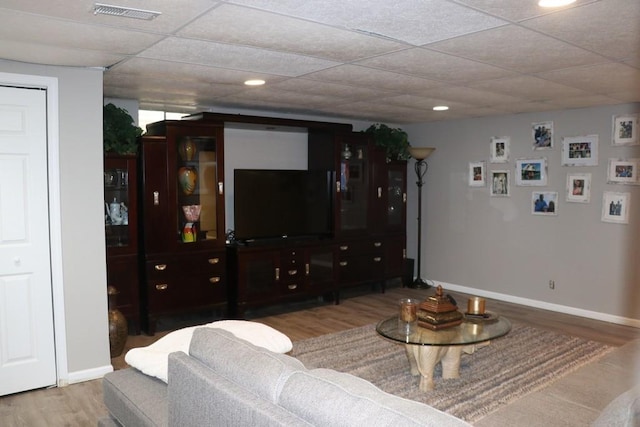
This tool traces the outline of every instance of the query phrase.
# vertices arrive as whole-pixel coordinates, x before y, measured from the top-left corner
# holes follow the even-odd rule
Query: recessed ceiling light
[[[439,105],[441,106],[434,106],[433,109],[435,111],[445,111],[449,109],[449,107],[444,105]]]
[[[547,8],[555,7],[559,7],[566,6],[575,2],[577,0],[539,0],[538,5],[542,7],[549,7]]]
[[[94,8],[94,15],[100,14],[132,18],[146,20],[151,20],[162,14],[160,12],[124,7],[105,4],[99,3],[95,3]]]
[[[260,79],[253,79],[249,80],[246,80],[244,83],[245,85],[250,86],[257,86],[264,85],[265,83],[265,81]]]

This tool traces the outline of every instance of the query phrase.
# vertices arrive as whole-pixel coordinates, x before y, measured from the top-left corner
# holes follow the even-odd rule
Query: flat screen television
[[[264,239],[278,239],[298,237],[319,238],[331,236],[333,232],[333,212],[332,175],[331,171],[242,169],[235,169],[234,174],[234,238],[240,242],[248,242]]]

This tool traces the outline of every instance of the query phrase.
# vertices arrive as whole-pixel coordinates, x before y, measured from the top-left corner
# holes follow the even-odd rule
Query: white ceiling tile
[[[605,94],[616,92],[628,91],[636,94],[636,100],[640,101],[640,70],[623,64],[611,63],[551,71],[543,73],[538,73],[540,77],[551,81],[580,89],[596,94]]]
[[[205,11],[218,4],[218,1],[210,0],[106,0],[98,1],[88,0],[2,0],[0,8],[22,11],[37,15],[52,17],[99,26],[106,26],[127,28],[166,33],[170,33],[181,27]],[[97,15],[93,13],[95,3],[100,3],[161,12],[160,16],[152,20],[143,20],[103,15]]]
[[[619,104],[621,101],[610,97],[598,95],[590,95],[588,96],[567,98],[563,98],[550,101],[548,103],[555,106],[559,109],[567,109],[580,108],[587,107],[595,105],[608,105]]]
[[[125,56],[112,54],[104,52],[69,48],[7,40],[3,40],[0,44],[0,58],[23,62],[34,62],[34,58],[38,58],[38,64],[81,67],[107,67],[126,58]]]
[[[225,43],[262,47],[272,50],[303,54],[338,61],[351,61],[400,49],[407,47],[404,44],[339,29],[325,25],[234,5],[224,5],[213,10],[199,18],[177,34],[183,36]]]
[[[454,87],[446,87],[438,88],[425,92],[425,95],[432,97],[441,99],[444,101],[456,101],[462,103],[481,106],[493,106],[497,104],[506,104],[510,103],[521,102],[524,98],[503,94],[490,92],[490,91],[475,89],[467,87]]]
[[[608,0],[593,3],[579,8],[573,8],[554,14],[526,21],[523,25],[560,39],[566,40],[576,45],[614,59],[640,58],[640,1],[632,0]]]
[[[328,95],[340,98],[348,98],[357,100],[362,99],[374,99],[380,96],[382,91],[378,89],[373,89],[320,81],[308,79],[288,79],[281,82],[275,83],[269,86],[274,88],[293,92],[297,92],[303,94]]]
[[[574,8],[599,0],[578,0],[574,3],[570,5],[558,8],[545,8],[538,6],[537,1],[492,0],[457,0],[458,2],[472,7],[493,15],[512,21],[519,21],[530,18],[556,13],[563,10]]]
[[[478,62],[422,48],[414,48],[388,54],[356,62],[360,65],[406,74],[447,82],[464,82],[492,79],[515,75],[514,72]]]
[[[99,51],[114,54],[134,54],[152,45],[162,38],[162,36],[123,29],[95,26],[67,21],[51,20],[40,16],[17,12],[13,12],[0,9],[0,39],[4,41],[16,41],[76,49],[83,49]]]
[[[244,71],[254,71],[285,76],[298,76],[338,65],[336,62],[305,56],[241,46],[216,43],[190,39],[172,37],[164,40],[146,50],[138,56],[147,58],[168,60],[196,64],[213,66]]]
[[[530,30],[511,25],[433,44],[427,47],[443,52],[479,61],[506,69],[524,73],[533,73],[553,69],[604,62],[605,58],[587,51]]]
[[[506,24],[503,20],[487,15],[451,2],[440,0],[398,0],[391,2],[387,0],[325,0],[321,2],[301,2],[297,0],[234,0],[234,3],[243,4],[265,10],[349,29],[355,30],[403,41],[416,45],[420,45]]]
[[[556,83],[536,77],[523,75],[504,79],[470,83],[469,86],[475,88],[514,96],[535,101],[542,101],[565,97],[573,97],[586,95],[588,92],[582,90]]]
[[[416,108],[431,111],[434,106],[446,104],[450,107],[450,110],[462,109],[471,107],[471,105],[459,102],[451,101],[446,101],[442,99],[426,97],[404,94],[405,95],[400,95],[384,97],[379,100],[380,103],[386,105],[400,106],[410,108]]]

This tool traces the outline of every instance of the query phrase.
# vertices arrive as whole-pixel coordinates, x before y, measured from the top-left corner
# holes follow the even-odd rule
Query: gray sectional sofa
[[[99,426],[256,426],[439,426],[469,426],[470,424],[422,403],[407,400],[384,392],[361,378],[327,369],[307,369],[299,360],[284,354],[275,353],[241,339],[222,329],[200,328],[194,331],[188,355],[180,351],[169,355],[168,384],[131,368],[108,373],[103,379],[104,401],[110,414],[99,422]]]

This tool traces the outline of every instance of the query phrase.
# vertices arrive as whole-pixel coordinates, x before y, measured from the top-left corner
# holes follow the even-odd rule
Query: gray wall
[[[640,146],[612,147],[612,115],[640,112],[640,105],[633,104],[431,123],[404,127],[413,146],[432,146],[437,148],[430,158],[423,197],[422,278],[443,282],[459,289],[578,314],[640,325],[640,258],[640,186],[607,183],[608,158],[640,158]],[[593,167],[570,167],[561,165],[562,137],[586,135],[599,134],[599,164]],[[507,169],[511,171],[511,198],[490,197],[489,187],[468,187],[468,163],[487,160],[488,178],[491,170]],[[544,187],[515,186],[515,159],[546,157],[548,162],[548,185]],[[601,222],[603,191],[631,192],[630,220],[628,225]],[[592,174],[591,200],[589,204],[565,202],[567,172]],[[409,165],[408,248],[410,258],[416,255],[417,191],[413,159]],[[540,191],[559,192],[558,216],[531,215],[531,192]],[[538,151],[532,149],[531,123],[553,120],[555,140],[554,149]],[[511,136],[511,160],[506,164],[489,164],[491,136]],[[555,290],[549,288],[549,280],[555,280]]]
[[[64,67],[41,66],[0,60],[0,72],[56,77],[59,85],[59,135],[61,226],[63,261],[64,293],[68,370],[72,382],[100,375],[110,364],[108,330],[103,204],[102,95],[103,74],[101,70]]]

